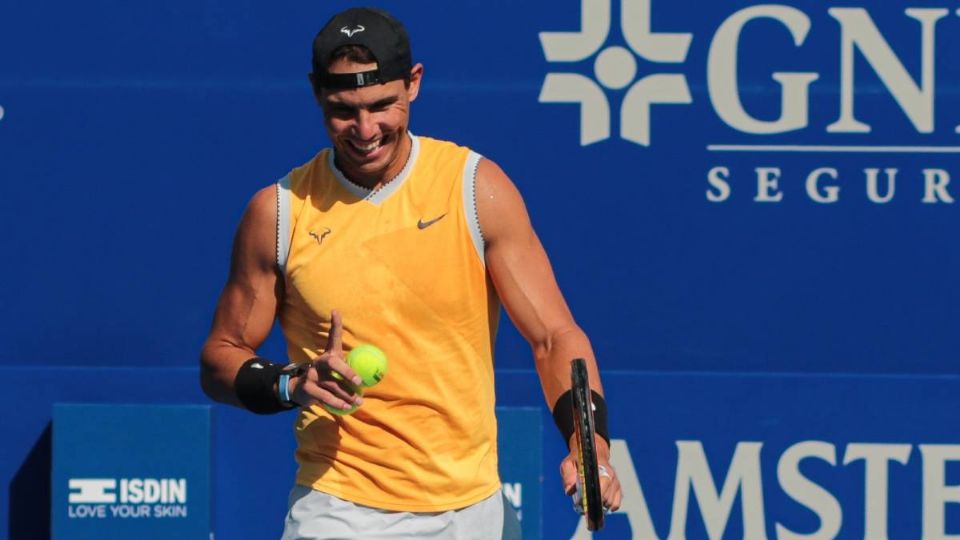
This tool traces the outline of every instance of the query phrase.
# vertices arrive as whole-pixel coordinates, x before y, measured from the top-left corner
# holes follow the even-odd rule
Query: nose
[[[354,132],[355,136],[362,140],[368,141],[376,137],[377,131],[377,126],[373,116],[369,111],[363,110],[361,109],[357,114],[356,121],[354,125]]]

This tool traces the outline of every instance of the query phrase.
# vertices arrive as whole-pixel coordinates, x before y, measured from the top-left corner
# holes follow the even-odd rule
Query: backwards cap
[[[412,67],[411,51],[407,32],[399,21],[385,11],[369,8],[351,8],[333,16],[316,36],[313,42],[313,54],[312,63],[314,76],[320,87],[330,89],[356,88],[380,84],[394,80],[408,78]],[[327,72],[327,66],[334,51],[345,45],[358,45],[367,48],[376,59],[377,69],[360,73],[340,74],[331,74]]]

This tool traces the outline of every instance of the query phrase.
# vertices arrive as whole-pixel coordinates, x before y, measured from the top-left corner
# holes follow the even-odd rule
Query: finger
[[[343,358],[342,354],[326,354],[326,364],[321,371],[321,379],[327,381],[334,381],[339,382],[333,373],[338,374],[342,381],[350,381],[356,386],[361,386],[362,380]]]
[[[618,478],[616,472],[609,462],[601,462],[600,467],[601,479],[600,477],[601,492],[601,496],[604,506],[611,511],[618,509],[621,496],[621,486]]]
[[[618,482],[616,482],[617,485],[608,493],[603,496],[603,503],[609,512],[615,512],[620,508],[622,496],[622,493]]]
[[[356,391],[357,387],[353,387],[341,380],[337,380],[331,377],[323,377],[318,373],[322,370],[318,367],[310,372],[298,382],[298,386],[308,398],[315,400],[321,398],[327,394],[333,395],[339,399],[355,403],[359,405],[361,401],[360,396]],[[328,375],[331,373],[329,369],[325,369]]]
[[[620,484],[618,478],[613,478],[606,482],[602,482],[602,484],[606,484],[602,487],[602,495],[603,505],[610,511],[615,511],[619,509],[622,494]]]
[[[562,480],[563,490],[566,495],[571,495],[574,493],[578,479],[578,470],[574,459],[572,456],[568,456],[560,463],[560,471]]]
[[[363,402],[359,391],[357,391],[357,387],[353,387],[341,381],[332,380],[328,381],[321,381],[317,386],[339,399],[358,405]]]
[[[307,400],[312,404],[325,404],[338,409],[349,409],[356,405],[362,404],[362,397],[358,395],[350,394],[346,392],[336,384],[330,383],[333,387],[327,387],[325,382],[318,384],[305,384],[302,390]]]
[[[344,380],[350,381],[357,386],[362,385],[362,380],[344,359],[342,344],[342,318],[338,310],[334,309],[331,312],[331,327],[328,336],[326,349],[316,365],[321,379],[326,380],[336,379],[330,372],[338,373]]]
[[[622,500],[622,493],[620,489],[618,489],[609,507],[610,512],[614,512],[620,509]]]
[[[329,407],[334,409],[345,410],[350,410],[354,408],[354,404],[332,396],[332,394],[321,392],[322,397],[311,398],[309,401],[308,406],[317,405]]]
[[[331,311],[331,327],[328,335],[328,339],[326,348],[326,352],[334,352],[338,354],[342,352],[342,321],[338,310],[335,309]]]

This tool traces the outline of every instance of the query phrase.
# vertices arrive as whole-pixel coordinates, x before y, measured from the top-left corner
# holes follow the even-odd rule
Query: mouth
[[[381,138],[376,140],[368,142],[364,142],[352,140],[348,140],[347,143],[354,152],[365,157],[371,157],[389,141],[385,138]]]

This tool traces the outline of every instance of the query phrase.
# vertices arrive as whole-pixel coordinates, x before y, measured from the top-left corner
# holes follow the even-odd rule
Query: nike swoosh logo
[[[422,230],[428,227],[442,219],[446,214],[439,215],[440,216],[425,222],[422,219],[418,220],[417,227]]]

